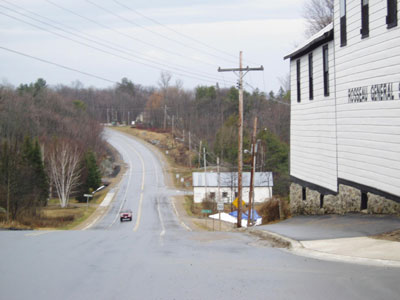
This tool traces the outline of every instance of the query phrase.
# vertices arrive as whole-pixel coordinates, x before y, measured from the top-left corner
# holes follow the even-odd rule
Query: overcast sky
[[[135,83],[147,86],[157,85],[162,69],[173,74],[172,84],[179,79],[185,88],[192,88],[199,85],[212,85],[218,82],[220,86],[232,86],[237,78],[232,72],[226,73],[217,72],[218,67],[229,68],[239,67],[239,51],[243,51],[244,65],[252,67],[264,66],[265,72],[249,72],[245,78],[247,90],[251,91],[253,86],[263,91],[278,90],[280,83],[279,78],[283,78],[289,73],[289,63],[282,58],[304,39],[304,21],[301,16],[303,0],[281,0],[277,1],[263,0],[130,0],[68,0],[0,0],[0,66],[0,80],[15,85],[32,82],[41,77],[52,85],[60,83],[69,85],[78,79],[85,86],[106,87],[126,77]],[[107,80],[101,80],[26,57],[8,50],[14,51],[97,76]]]

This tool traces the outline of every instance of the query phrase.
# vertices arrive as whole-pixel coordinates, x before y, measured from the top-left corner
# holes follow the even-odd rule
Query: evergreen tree
[[[93,151],[88,151],[85,158],[87,170],[86,188],[87,186],[89,192],[91,188],[93,190],[96,190],[101,184],[101,176],[99,168],[98,168],[96,159],[95,155]]]
[[[287,196],[288,194],[290,181],[289,174],[289,145],[282,141],[274,134],[268,130],[264,130],[258,134],[258,139],[260,139],[264,146],[264,154],[265,160],[262,167],[267,171],[273,172],[274,180],[274,193],[283,196]]]
[[[79,189],[77,197],[78,201],[83,202],[87,200],[83,195],[86,193],[91,193],[97,189],[101,184],[101,173],[98,167],[95,155],[93,151],[88,151],[84,156],[81,164],[82,168],[81,174],[82,184]]]

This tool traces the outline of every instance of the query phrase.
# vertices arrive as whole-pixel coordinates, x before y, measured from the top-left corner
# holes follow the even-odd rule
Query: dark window
[[[346,0],[340,0],[340,36],[341,46],[346,46],[347,42],[347,37],[346,18]]]
[[[305,202],[306,198],[306,189],[304,186],[302,189],[302,200],[304,200]]]
[[[387,3],[387,16],[386,18],[387,28],[391,28],[397,26],[397,21],[397,0],[388,0]]]
[[[368,4],[369,0],[361,0],[361,9],[362,13],[361,24],[361,28],[360,32],[362,36],[362,38],[368,37],[369,35],[369,6]]]
[[[368,196],[366,192],[362,192],[361,195],[361,210],[364,210],[368,208]]]
[[[223,198],[227,198],[228,197],[228,193],[227,192],[223,192],[222,195]]]
[[[324,200],[324,195],[322,194],[320,194],[320,208],[323,208]]]
[[[239,197],[238,196],[238,192],[235,192],[235,198]]]
[[[297,102],[301,102],[301,98],[300,81],[300,59],[298,59],[296,63],[297,80]]]
[[[210,197],[211,199],[215,199],[215,194],[216,196],[215,192],[210,192]]]
[[[309,71],[309,100],[313,100],[313,53],[311,53],[308,55]]]
[[[328,53],[328,45],[324,45],[326,46],[323,46],[323,70],[324,88],[324,94],[325,96],[329,96],[329,72]]]

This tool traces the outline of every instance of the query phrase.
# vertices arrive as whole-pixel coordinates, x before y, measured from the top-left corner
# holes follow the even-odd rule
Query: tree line
[[[102,136],[102,128],[87,110],[87,104],[75,98],[63,96],[55,90],[48,87],[45,80],[39,79],[34,83],[22,84],[16,88],[5,85],[0,86],[0,208],[7,213],[7,218],[14,220],[25,214],[36,215],[37,209],[47,205],[50,198],[56,195],[60,200],[60,204],[63,208],[68,205],[68,200],[71,195],[76,196],[100,187],[101,179],[98,167],[98,162],[105,153],[104,142]]]
[[[218,84],[210,86],[198,86],[192,90],[184,89],[179,81],[172,83],[173,77],[168,73],[162,72],[157,87],[144,87],[125,78],[113,87],[102,89],[84,88],[81,84],[77,83],[70,86],[59,86],[54,89],[64,97],[75,98],[85,103],[88,113],[101,123],[119,123],[130,124],[135,120],[136,126],[158,131],[170,132],[174,137],[184,143],[186,147],[198,153],[205,147],[207,151],[207,160],[209,164],[216,164],[216,157],[220,158],[224,166],[234,172],[237,164],[238,89],[234,87],[222,88]],[[290,110],[289,105],[290,92],[286,82],[276,93],[272,91],[267,94],[256,89],[244,92],[244,149],[250,150],[250,139],[254,117],[258,117],[260,148],[257,159],[258,163],[257,170],[273,171],[275,180],[275,193],[287,195],[289,181],[288,168]],[[245,154],[244,158],[245,170],[250,167],[250,154]],[[198,160],[198,156],[194,154],[192,165],[201,165],[204,163]]]

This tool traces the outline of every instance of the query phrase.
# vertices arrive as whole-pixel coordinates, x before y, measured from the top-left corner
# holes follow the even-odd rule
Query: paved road
[[[171,206],[158,158],[139,142],[117,133],[108,134],[109,141],[120,151],[130,167],[121,185],[115,202],[108,215],[96,226],[90,230],[80,231],[28,232],[0,232],[0,299],[206,299],[398,299],[400,294],[399,278],[400,270],[321,261],[293,255],[280,249],[273,248],[244,234],[236,233],[189,232],[178,222]],[[114,222],[119,207],[131,208],[136,215],[132,222]]]
[[[349,214],[347,215],[333,215],[311,216],[297,216],[283,221],[276,224],[264,225],[257,228],[277,233],[294,239],[303,241],[310,240],[320,240],[337,238],[360,237],[375,235],[400,229],[400,218],[395,216]]]

